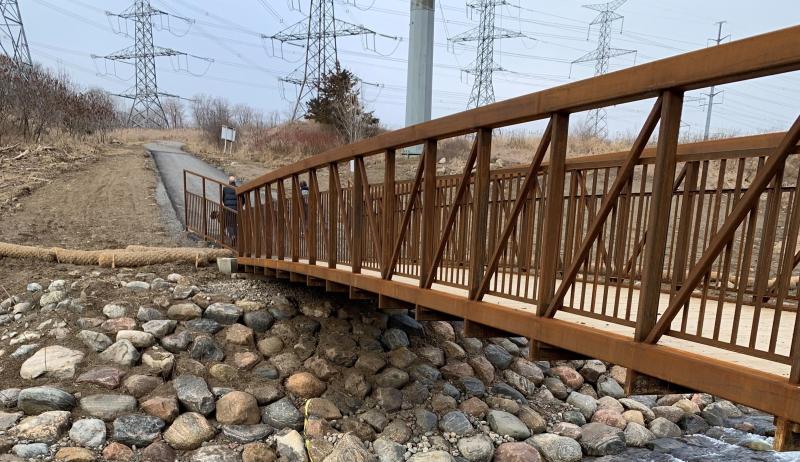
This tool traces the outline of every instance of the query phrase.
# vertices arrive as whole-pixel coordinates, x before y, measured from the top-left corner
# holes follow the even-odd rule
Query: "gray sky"
[[[260,39],[260,34],[271,35],[303,19],[310,0],[151,0],[153,7],[197,20],[191,28],[179,20],[156,22],[155,44],[216,60],[212,64],[196,59],[160,58],[157,65],[160,90],[188,97],[201,93],[222,96],[236,103],[246,103],[267,112],[289,112],[296,89],[277,80],[301,65],[303,49],[283,46]],[[716,37],[716,21],[726,20],[723,35],[741,38],[799,24],[800,11],[791,0],[767,0],[755,3],[743,0],[630,0],[618,10],[625,20],[614,23],[611,46],[638,52],[611,60],[614,70],[708,46],[710,37]],[[497,45],[499,65],[510,72],[495,73],[495,91],[498,101],[593,75],[594,63],[570,65],[571,61],[596,48],[597,28],[587,31],[597,12],[581,7],[585,0],[508,0],[515,5],[498,7],[498,26],[522,33],[530,38],[505,39]],[[129,0],[19,0],[33,58],[49,67],[66,70],[80,85],[100,87],[120,93],[133,86],[133,67],[122,64],[111,68],[89,54],[108,54],[131,45],[133,39],[113,32],[133,28],[104,14],[105,10],[120,12],[129,6]],[[355,36],[339,40],[339,60],[366,81],[381,85],[364,87],[364,100],[390,129],[402,126],[404,118],[409,0],[335,0],[337,18],[398,39],[378,37],[367,42]],[[800,74],[794,73],[726,86],[714,107],[712,131],[743,134],[786,129],[800,109],[800,96],[797,92]],[[437,0],[435,39],[433,109],[434,117],[464,110],[473,81],[458,69],[470,67],[475,51],[473,46],[448,47],[448,39],[477,25],[477,15],[470,15],[462,0]],[[609,109],[610,134],[637,132],[648,111],[647,103],[634,103]],[[702,132],[705,119],[705,107],[689,99],[684,112],[684,131]],[[702,97],[701,90],[686,96]]]

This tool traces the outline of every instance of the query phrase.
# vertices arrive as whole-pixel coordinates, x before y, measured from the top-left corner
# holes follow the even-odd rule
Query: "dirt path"
[[[93,249],[117,247],[133,244],[174,245],[176,240],[165,230],[159,206],[155,199],[157,179],[150,160],[139,147],[130,147],[105,157],[84,170],[64,175],[35,191],[21,202],[21,207],[7,214],[3,221],[9,225],[0,226],[0,240],[35,245],[48,245],[82,249]]]

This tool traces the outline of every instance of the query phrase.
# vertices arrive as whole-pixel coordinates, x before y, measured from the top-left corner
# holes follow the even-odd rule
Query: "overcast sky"
[[[156,19],[153,40],[158,45],[213,59],[213,64],[199,59],[160,58],[157,65],[160,91],[189,97],[201,93],[222,96],[233,102],[249,104],[266,112],[288,113],[292,109],[296,88],[278,80],[302,64],[303,49],[261,39],[301,21],[308,12],[309,0],[151,0],[152,7],[196,20],[191,26],[177,19]],[[722,34],[737,39],[799,24],[800,10],[793,0],[746,1],[742,0],[630,0],[617,10],[625,19],[614,23],[611,46],[638,51],[611,60],[613,70],[709,46],[717,31],[715,21],[726,20]],[[512,6],[498,6],[497,26],[526,36],[502,40],[496,44],[498,65],[508,71],[495,73],[495,94],[500,100],[589,77],[594,74],[594,63],[570,64],[596,47],[597,28],[588,29],[597,12],[582,7],[583,0],[507,0]],[[133,39],[118,32],[133,32],[132,25],[106,15],[104,11],[121,12],[131,3],[123,0],[19,0],[34,61],[69,72],[80,85],[101,87],[113,92],[124,92],[133,85],[133,66],[125,65],[109,66],[104,60],[92,60],[90,54],[105,55],[132,45]],[[370,85],[363,85],[364,100],[388,128],[401,127],[404,122],[409,0],[335,0],[337,18],[383,34],[374,38],[344,37],[338,41],[339,60]],[[743,134],[786,129],[800,109],[800,75],[794,73],[726,86],[713,109],[712,131]],[[474,59],[475,45],[449,47],[447,39],[477,26],[477,19],[460,0],[436,0],[433,113],[436,117],[464,110],[473,81],[459,69],[468,68]],[[638,102],[609,110],[610,134],[636,132],[646,116],[648,106]],[[702,132],[705,119],[704,92],[696,91],[688,96],[684,116],[683,131]]]

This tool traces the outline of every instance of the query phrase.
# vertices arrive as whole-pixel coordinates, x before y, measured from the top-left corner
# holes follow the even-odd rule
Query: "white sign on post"
[[[223,141],[223,153],[225,153],[229,142],[230,146],[229,152],[232,152],[232,146],[235,141],[236,135],[236,129],[231,127],[223,126],[221,128],[221,138]]]

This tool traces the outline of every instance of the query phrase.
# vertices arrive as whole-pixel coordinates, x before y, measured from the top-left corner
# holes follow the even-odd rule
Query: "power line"
[[[307,18],[293,25],[274,35],[263,37],[279,42],[299,46],[298,44],[305,43],[305,62],[301,65],[302,71],[302,77],[297,76],[300,72],[300,68],[296,69],[291,76],[287,77],[282,80],[299,86],[292,117],[294,120],[298,117],[301,105],[307,100],[317,94],[325,78],[330,74],[336,71],[339,65],[337,50],[337,38],[345,36],[377,35],[375,31],[362,26],[349,23],[336,19],[333,0],[310,0],[309,12]]]
[[[134,127],[149,127],[164,128],[168,126],[168,121],[159,98],[163,96],[172,97],[178,96],[159,92],[156,73],[155,57],[183,57],[188,60],[188,54],[168,48],[155,46],[153,42],[153,18],[167,16],[168,13],[153,8],[148,0],[135,0],[134,4],[120,14],[106,14],[128,21],[135,22],[135,32],[134,45],[102,58],[110,61],[119,62],[134,62],[136,78],[134,92],[118,95],[133,100],[127,123]],[[187,18],[178,18],[191,22]]]
[[[0,0],[0,48],[5,56],[9,58],[14,65],[20,67],[33,65],[23,23],[19,7],[17,0]]]
[[[494,102],[495,98],[492,77],[494,72],[503,70],[496,62],[494,56],[495,50],[494,41],[506,38],[513,38],[526,37],[521,33],[497,27],[495,22],[497,5],[506,4],[505,0],[478,0],[467,5],[471,8],[477,10],[479,14],[479,26],[449,39],[451,43],[478,42],[476,57],[471,68],[465,71],[473,76],[474,80],[468,104],[468,108],[483,106]]]
[[[712,111],[714,104],[714,98],[723,91],[715,91],[716,87],[712,85],[708,93],[704,95],[708,97],[707,109],[704,133],[704,140],[708,140],[710,131]],[[730,35],[722,36],[722,29],[726,21],[720,21],[716,23],[718,26],[718,31],[716,39],[712,39],[717,46],[724,40],[730,37]]]
[[[595,61],[595,75],[602,75],[608,71],[610,58],[635,53],[635,50],[631,50],[612,48],[610,39],[611,27],[615,21],[623,19],[623,16],[614,11],[628,0],[614,0],[609,3],[586,5],[583,7],[600,12],[598,16],[590,23],[590,30],[592,25],[599,25],[599,34],[597,49],[576,59],[573,63],[577,63]],[[607,113],[605,108],[599,108],[590,111],[588,119],[594,135],[601,138],[606,137],[608,133],[607,122]]]

